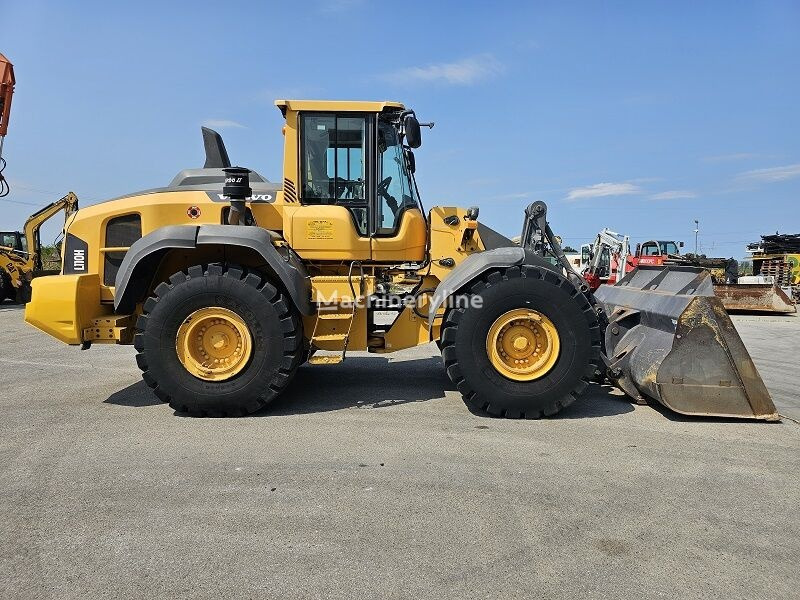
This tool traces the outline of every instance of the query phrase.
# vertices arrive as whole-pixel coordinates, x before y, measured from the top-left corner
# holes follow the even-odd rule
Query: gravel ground
[[[4,342],[0,348],[0,596],[10,598],[274,597],[279,598],[626,598],[641,597],[788,598],[800,595],[800,484],[800,424],[788,418],[779,424],[686,418],[631,403],[608,387],[596,387],[589,398],[550,419],[538,421],[497,420],[470,413],[446,378],[433,344],[385,358],[356,354],[339,366],[303,366],[287,394],[263,413],[244,419],[204,420],[179,417],[156,400],[140,380],[130,347],[97,346],[86,352],[60,345],[22,322],[22,310],[6,305],[0,311]],[[736,317],[736,323],[782,413],[800,420],[796,379],[800,318]]]

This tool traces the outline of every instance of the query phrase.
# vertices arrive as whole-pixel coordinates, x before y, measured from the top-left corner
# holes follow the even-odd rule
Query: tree
[[[578,251],[572,247],[568,245],[564,247],[563,250],[566,253],[577,253]]]

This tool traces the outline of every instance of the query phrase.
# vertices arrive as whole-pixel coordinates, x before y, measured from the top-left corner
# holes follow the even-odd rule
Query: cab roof
[[[320,100],[288,100],[283,99],[275,101],[275,105],[279,108],[285,117],[287,110],[296,111],[353,112],[382,112],[386,110],[396,109],[403,110],[405,106],[401,103],[392,101],[342,101]]]

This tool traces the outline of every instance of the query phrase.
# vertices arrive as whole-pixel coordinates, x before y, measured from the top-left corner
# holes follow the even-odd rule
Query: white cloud
[[[203,121],[202,125],[207,127],[214,128],[224,129],[225,128],[245,128],[245,126],[237,122],[232,120],[220,119],[208,119]]]
[[[590,198],[629,195],[641,193],[641,188],[631,183],[599,183],[589,186],[570,189],[565,200],[572,201]]]
[[[734,153],[730,154],[711,156],[705,157],[702,159],[707,162],[729,162],[756,158],[760,155],[753,153]]]
[[[441,83],[456,85],[470,85],[504,72],[505,67],[489,53],[476,56],[463,59],[455,62],[445,63],[436,63],[423,66],[408,67],[383,75],[383,79],[397,84],[414,82]]]
[[[792,179],[800,176],[800,163],[790,165],[768,168],[758,169],[744,172],[739,175],[738,178],[754,181],[758,181],[772,183]]]
[[[657,193],[650,196],[651,199],[656,200],[663,200],[684,199],[693,198],[697,197],[697,194],[691,191],[687,190],[670,190],[658,193]]]

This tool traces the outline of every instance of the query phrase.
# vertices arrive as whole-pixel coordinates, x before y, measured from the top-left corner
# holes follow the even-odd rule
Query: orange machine
[[[4,55],[0,54],[0,197],[6,196],[9,192],[8,185],[2,174],[2,172],[5,167],[5,161],[2,157],[3,143],[8,130],[8,124],[10,113],[11,103],[15,84],[15,80],[13,66]]]
[[[15,80],[13,66],[4,55],[0,54],[0,137],[6,136],[7,132],[12,98],[15,84]]]

